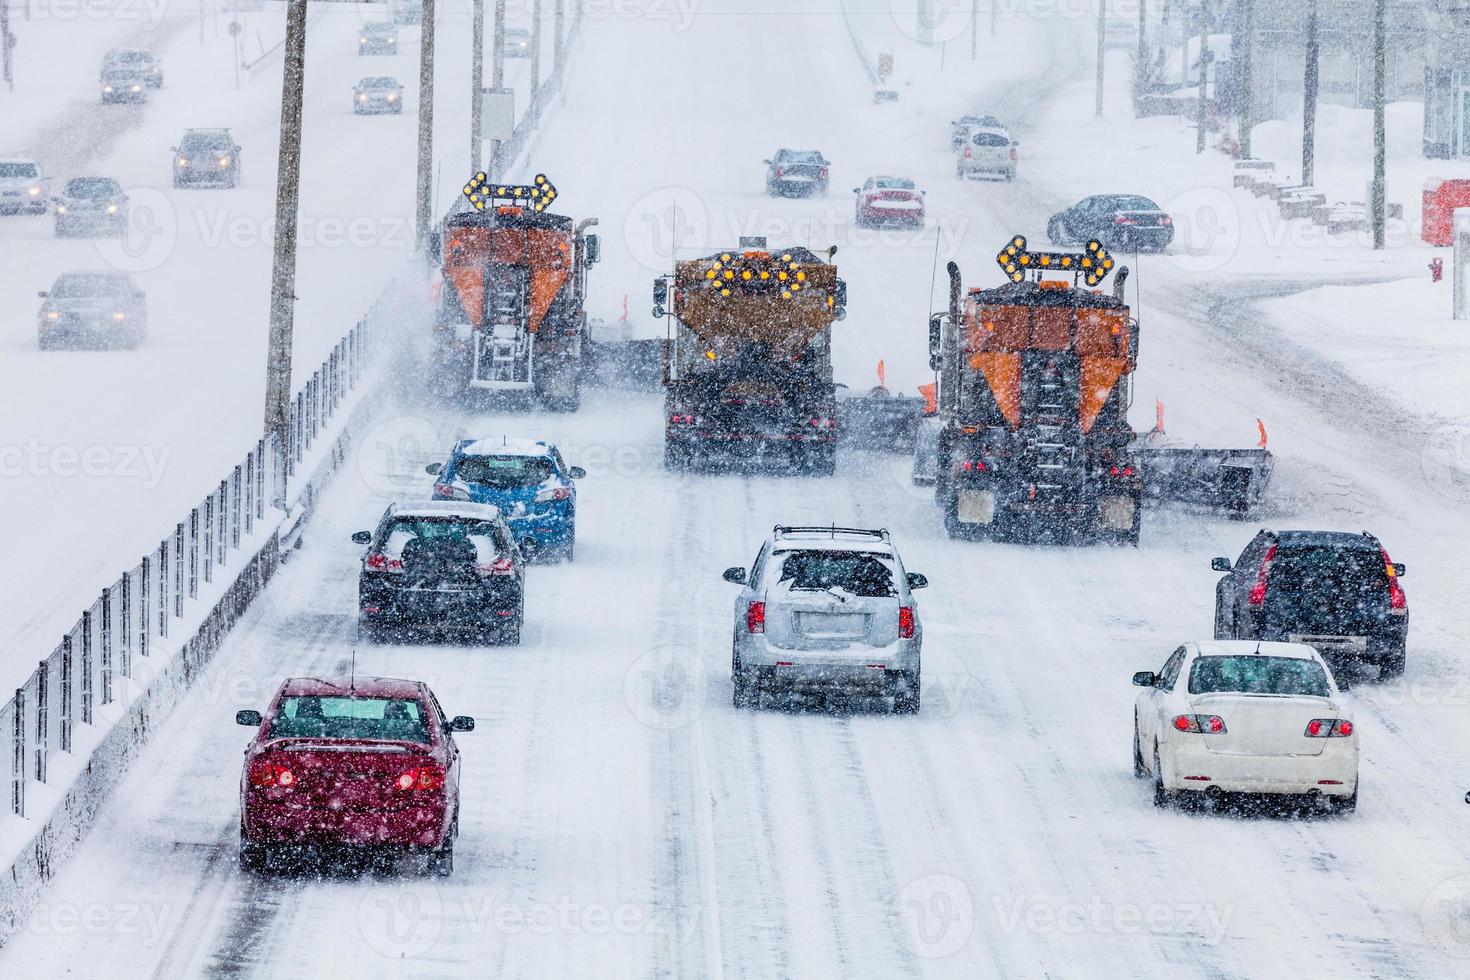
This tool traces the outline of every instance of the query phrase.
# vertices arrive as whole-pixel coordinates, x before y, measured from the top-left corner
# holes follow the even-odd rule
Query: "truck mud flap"
[[[1140,465],[1145,495],[1156,500],[1203,505],[1241,516],[1249,514],[1261,501],[1269,484],[1274,465],[1274,456],[1266,449],[1232,450],[1196,449],[1155,448],[1134,450],[1133,457]]]

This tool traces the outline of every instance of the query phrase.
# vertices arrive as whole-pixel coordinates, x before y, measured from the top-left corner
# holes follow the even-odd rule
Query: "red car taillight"
[[[1009,152],[1009,159],[1013,162],[1017,161],[1018,155],[1016,148],[1011,148]]]
[[[900,607],[899,612],[899,637],[902,639],[910,639],[914,637],[915,633],[915,619],[913,607]]]
[[[289,788],[296,784],[296,777],[290,768],[280,763],[264,759],[258,759],[251,763],[248,773],[248,781],[251,786],[257,788],[267,788],[276,787]]]
[[[836,420],[831,418],[819,417],[809,419],[809,425],[814,428],[825,430],[836,428]]]
[[[1351,721],[1339,719],[1314,719],[1308,724],[1304,733],[1305,737],[1314,738],[1344,737],[1351,736],[1353,732],[1353,725]]]
[[[1110,468],[1110,475],[1113,477],[1131,477],[1135,475],[1135,469],[1129,465],[1120,467],[1115,465]]]
[[[964,150],[964,158],[968,159],[972,157],[972,151],[970,147],[966,146]]]
[[[389,558],[381,553],[375,553],[368,556],[365,563],[366,569],[383,572],[403,572],[404,566],[401,559]]]
[[[401,774],[395,781],[395,786],[399,789],[405,791],[430,791],[439,789],[445,785],[446,775],[443,767],[434,762],[417,768],[408,770]]]
[[[509,576],[514,574],[514,565],[510,557],[500,557],[490,564],[476,564],[476,571],[483,576]]]
[[[961,470],[967,472],[985,472],[988,468],[988,464],[983,460],[966,460],[961,463]]]
[[[676,413],[669,416],[669,423],[675,425],[692,425],[698,422],[697,415]]]
[[[821,167],[819,173],[821,179],[827,179],[829,175],[829,169],[826,167]]]
[[[1125,215],[1117,215],[1114,220],[1116,225],[1133,225],[1137,223],[1136,220]]]
[[[1171,723],[1177,731],[1188,733],[1197,733],[1222,734],[1227,732],[1225,723],[1221,717],[1213,715],[1188,714],[1175,716]]]
[[[1251,607],[1263,607],[1266,599],[1268,574],[1278,546],[1273,543],[1267,550],[1258,573],[1257,579],[1250,592],[1248,601]]]
[[[780,167],[776,167],[774,171],[774,178],[782,178],[784,170]]]
[[[1390,596],[1390,613],[1402,615],[1407,612],[1407,600],[1404,591],[1399,583],[1397,574],[1394,568],[1393,563],[1385,549],[1380,549],[1384,561],[1389,582]]]
[[[765,629],[765,602],[750,602],[746,611],[746,620],[747,632],[751,634],[763,634]]]

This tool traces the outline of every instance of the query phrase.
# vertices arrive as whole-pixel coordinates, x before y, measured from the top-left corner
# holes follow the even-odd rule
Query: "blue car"
[[[427,465],[426,471],[437,477],[432,494],[436,500],[461,500],[494,505],[501,510],[525,556],[545,556],[570,562],[574,556],[576,531],[576,480],[586,476],[583,468],[567,466],[555,446],[543,441],[502,438],[498,439],[465,439],[456,444],[447,463]]]

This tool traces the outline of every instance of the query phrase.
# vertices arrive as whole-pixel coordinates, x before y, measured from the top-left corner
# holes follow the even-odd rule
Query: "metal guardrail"
[[[51,759],[56,752],[73,753],[78,727],[99,724],[99,709],[120,700],[122,683],[134,677],[139,658],[150,658],[159,642],[169,639],[171,625],[193,611],[203,585],[208,585],[238,561],[258,522],[267,521],[275,444],[273,436],[262,439],[144,556],[103,591],[0,710],[0,736],[9,740],[0,769],[8,794],[7,812],[24,818],[29,785],[48,784]],[[372,310],[334,348],[293,399],[285,458],[289,481],[351,390],[362,380],[375,341]]]

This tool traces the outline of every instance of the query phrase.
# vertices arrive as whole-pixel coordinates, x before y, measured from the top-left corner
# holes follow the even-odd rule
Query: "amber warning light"
[[[998,264],[1011,281],[1019,283],[1025,280],[1027,271],[1034,271],[1039,279],[1047,271],[1066,272],[1083,279],[1088,286],[1096,286],[1113,270],[1114,260],[1098,240],[1090,240],[1082,253],[1046,252],[1032,252],[1028,250],[1026,237],[1017,235],[1013,238],[997,257]]]
[[[490,182],[483,171],[472,176],[463,189],[463,194],[475,209],[483,211],[487,205],[513,205],[528,206],[535,212],[544,211],[557,196],[557,190],[544,174],[538,174],[530,184],[498,183]]]

